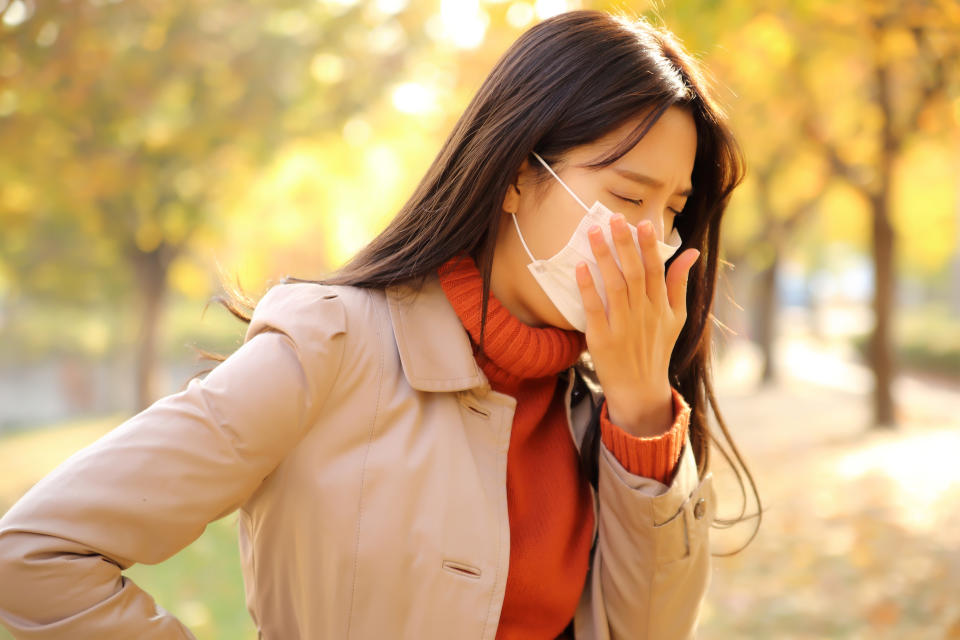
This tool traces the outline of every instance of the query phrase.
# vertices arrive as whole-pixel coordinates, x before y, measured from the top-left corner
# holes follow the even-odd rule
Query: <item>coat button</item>
[[[694,507],[694,515],[696,519],[700,519],[703,517],[705,510],[705,499],[701,498],[697,502]]]

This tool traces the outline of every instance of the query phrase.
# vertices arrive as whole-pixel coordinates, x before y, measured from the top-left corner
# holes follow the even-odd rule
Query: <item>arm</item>
[[[694,638],[697,619],[710,580],[709,529],[715,512],[715,495],[710,471],[699,479],[687,428],[689,412],[685,402],[675,404],[680,410],[670,431],[646,444],[669,449],[670,433],[682,427],[683,443],[676,466],[660,480],[631,472],[608,447],[609,438],[603,437],[599,452],[598,505],[598,537],[583,594],[575,618],[577,640],[667,640]],[[695,508],[700,499],[705,499],[701,507]]]
[[[600,413],[600,425],[603,442],[622,466],[632,474],[648,477],[657,480],[662,487],[662,491],[658,490],[657,494],[666,491],[665,483],[669,482],[678,461],[686,437],[691,409],[682,396],[675,388],[671,388],[672,398],[672,422],[669,428],[659,435],[650,437],[641,437],[635,436],[610,421],[605,399]]]
[[[40,640],[59,638],[112,638],[173,639],[194,638],[190,631],[121,572],[135,563],[155,564],[164,561],[201,536],[207,524],[236,510],[309,429],[331,389],[342,357],[345,319],[341,303],[328,288],[306,283],[272,287],[256,306],[242,345],[201,380],[192,378],[185,390],[166,396],[70,457],[23,495],[0,520],[0,620],[15,636]]]

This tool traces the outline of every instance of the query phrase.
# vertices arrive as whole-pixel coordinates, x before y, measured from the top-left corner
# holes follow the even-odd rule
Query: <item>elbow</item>
[[[11,616],[17,619],[35,620],[37,602],[31,603],[29,594],[34,592],[30,585],[37,579],[35,568],[29,561],[32,534],[19,531],[0,531],[0,619],[9,625]]]
[[[0,531],[0,618],[9,625],[16,621],[20,623],[41,624],[48,621],[48,597],[57,597],[55,571],[50,562],[50,553],[43,552],[38,541],[43,537],[33,533],[20,531]]]
[[[118,567],[92,551],[85,553],[64,550],[73,542],[52,536],[32,532],[0,530],[0,620],[9,626],[50,624],[75,614],[95,602],[105,599],[122,587],[122,576]]]

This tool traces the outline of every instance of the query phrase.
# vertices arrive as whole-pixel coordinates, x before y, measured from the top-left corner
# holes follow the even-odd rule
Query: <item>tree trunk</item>
[[[874,331],[871,337],[871,362],[875,378],[874,401],[874,428],[896,428],[892,383],[895,377],[892,326],[896,286],[894,265],[895,249],[895,238],[890,218],[893,163],[898,147],[893,130],[893,112],[891,79],[886,64],[878,64],[875,71],[878,100],[882,115],[882,136],[878,178],[879,182],[870,199],[872,214],[872,234],[875,286],[873,306],[875,319]]]
[[[136,390],[136,412],[141,411],[151,405],[157,398],[157,392],[155,376],[158,344],[160,336],[160,322],[166,299],[167,291],[168,261],[164,258],[162,250],[149,253],[140,253],[133,256],[133,263],[139,295],[140,317],[138,337],[135,386]]]
[[[893,313],[893,303],[895,295],[895,273],[893,267],[894,245],[894,234],[889,218],[889,188],[882,188],[883,193],[872,202],[873,224],[873,251],[875,282],[875,289],[873,305],[875,324],[871,342],[871,361],[875,378],[874,405],[874,426],[880,428],[896,428],[892,385],[894,378],[894,357],[892,329]]]
[[[758,275],[756,287],[756,340],[761,352],[763,364],[759,386],[767,386],[776,382],[777,374],[776,361],[774,350],[777,326],[777,295],[776,284],[779,266],[779,247],[773,251],[772,259],[766,268]]]
[[[949,307],[953,313],[960,315],[960,250],[956,250],[953,255],[950,267],[950,273],[948,279],[948,297]],[[958,170],[955,184],[955,247],[960,247],[960,170]],[[955,166],[960,167],[960,152],[958,156]]]

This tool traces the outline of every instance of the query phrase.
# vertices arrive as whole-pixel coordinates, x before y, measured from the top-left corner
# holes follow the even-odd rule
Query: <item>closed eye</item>
[[[616,197],[627,202],[629,202],[639,206],[642,202],[643,201],[639,199],[635,200],[631,199],[615,194],[612,194]]]
[[[635,199],[637,200],[627,198],[616,194],[612,194],[617,198],[636,205],[639,206],[643,203],[642,199]],[[680,216],[682,213],[682,211],[678,211],[672,208],[668,209],[676,216]]]

